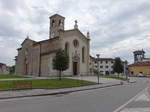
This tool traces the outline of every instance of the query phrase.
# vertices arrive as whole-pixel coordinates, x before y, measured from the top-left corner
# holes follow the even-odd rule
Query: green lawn
[[[0,75],[0,79],[5,79],[18,78],[30,78],[26,76],[27,77],[19,75]]]
[[[62,80],[56,79],[43,79],[27,80],[20,80],[16,82],[20,82],[23,83],[28,82],[32,82],[32,88],[62,88],[75,87],[79,86],[92,85],[97,83],[87,81],[79,80],[72,79],[66,78],[62,78]],[[0,81],[0,90],[7,90],[19,88],[19,89],[24,88],[30,88],[30,86],[25,86],[27,87],[23,86],[12,87],[13,83],[17,81]]]
[[[113,76],[109,75],[107,76],[100,76],[103,78],[110,78],[114,79],[121,80],[125,81],[128,80],[128,79],[116,76]]]

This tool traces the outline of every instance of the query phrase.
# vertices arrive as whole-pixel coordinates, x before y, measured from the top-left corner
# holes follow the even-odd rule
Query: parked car
[[[143,73],[140,73],[136,76],[140,77],[144,77]]]

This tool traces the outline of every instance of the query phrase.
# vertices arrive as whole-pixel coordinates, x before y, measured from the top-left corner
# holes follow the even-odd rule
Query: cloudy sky
[[[48,39],[49,18],[48,17],[56,13],[60,14],[65,17],[66,17],[65,22],[65,29],[72,29],[74,25],[74,20],[78,20],[79,28],[85,35],[87,31],[90,31],[91,45],[91,55],[95,56],[97,53],[101,53],[101,57],[120,57],[124,60],[128,60],[131,63],[133,60],[133,56],[132,52],[135,50],[141,49],[143,48],[146,52],[146,56],[150,58],[150,0],[90,0],[0,0],[0,62],[5,63],[9,65],[14,65],[14,58],[17,54],[16,49],[20,47],[21,42],[25,39],[28,34],[31,39],[38,41]]]

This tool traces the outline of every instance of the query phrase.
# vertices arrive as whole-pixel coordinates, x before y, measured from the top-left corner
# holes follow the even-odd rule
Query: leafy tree
[[[14,74],[15,72],[15,65],[14,65],[10,67],[10,74]]]
[[[53,60],[53,69],[60,71],[59,72],[59,78],[61,81],[61,75],[64,70],[68,69],[69,65],[69,58],[67,54],[66,52],[65,54],[65,51],[60,49],[60,51],[59,49],[56,53],[56,55]]]
[[[113,66],[113,71],[114,73],[118,73],[118,78],[119,76],[119,74],[123,72],[123,67],[121,59],[118,57],[116,57],[115,60],[115,62]]]
[[[94,74],[96,75],[100,74],[99,73],[97,69],[93,69]]]

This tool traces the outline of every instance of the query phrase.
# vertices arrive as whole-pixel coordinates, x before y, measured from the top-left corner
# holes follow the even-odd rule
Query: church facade
[[[74,29],[69,30],[65,30],[64,28],[65,18],[60,15],[56,14],[50,17],[50,18],[49,39],[37,42],[33,40],[32,40],[28,37],[22,42],[21,47],[21,48],[16,49],[18,50],[18,54],[16,57],[16,74],[21,75],[26,75],[45,76],[57,76],[59,72],[53,69],[53,65],[52,63],[58,49],[62,49],[65,50],[69,57],[69,67],[65,72],[64,70],[63,75],[67,76],[78,75],[87,75],[89,72],[90,48],[90,44],[89,33],[87,33],[86,37],[78,28],[77,21],[75,21]]]

